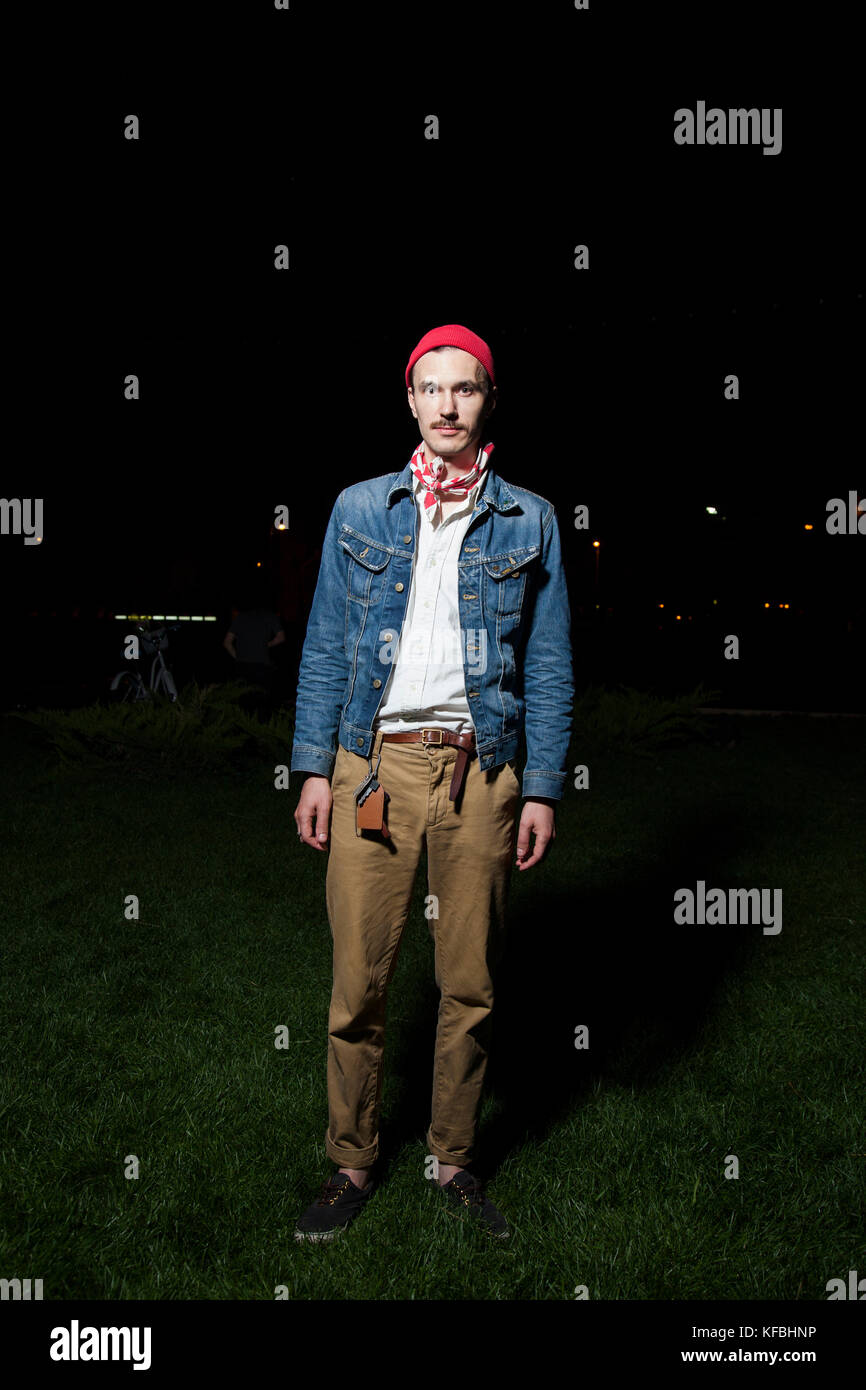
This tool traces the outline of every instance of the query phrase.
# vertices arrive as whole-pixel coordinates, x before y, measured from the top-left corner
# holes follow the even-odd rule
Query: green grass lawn
[[[134,780],[119,770],[57,775],[50,757],[2,720],[7,789],[3,865],[0,1275],[43,1279],[45,1299],[270,1299],[283,1284],[292,1299],[572,1299],[583,1284],[592,1300],[826,1299],[826,1281],[866,1267],[866,1185],[864,951],[866,776],[862,723],[803,719],[734,721],[734,745],[693,742],[644,758],[573,742],[571,762],[590,764],[591,789],[568,791],[557,812],[557,839],[547,863],[513,878],[507,945],[498,980],[492,1059],[479,1134],[479,1170],[515,1232],[502,1246],[454,1218],[423,1176],[437,996],[421,872],[389,996],[380,1188],[355,1224],[332,1245],[296,1246],[293,1223],[332,1168],[323,1149],[331,943],[324,902],[325,858],[299,845],[293,819],[301,778],[286,792],[273,789],[273,760],[227,774]],[[782,888],[783,931],[763,936],[760,926],[676,926],[672,894],[701,880],[710,886]],[[139,896],[140,921],[124,920],[126,895]],[[574,1049],[577,1025],[589,1026],[589,1050]],[[739,1178],[725,1178],[726,1155],[739,1158]],[[278,1026],[287,1026],[290,1046],[274,1048]],[[137,1179],[124,1176],[131,1154],[141,1163]]]

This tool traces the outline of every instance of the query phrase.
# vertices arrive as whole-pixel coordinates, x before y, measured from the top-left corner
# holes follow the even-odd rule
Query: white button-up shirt
[[[479,493],[488,477],[486,469],[464,500],[440,501],[441,520],[433,521],[434,508],[426,509],[422,501],[426,491],[420,479],[415,479],[415,502],[419,514],[416,549],[401,637],[373,727],[389,733],[436,727],[460,733],[474,728],[466,695],[458,600],[458,557]],[[465,638],[471,648],[477,648],[478,636],[469,631]],[[478,653],[469,652],[469,666],[477,664]]]

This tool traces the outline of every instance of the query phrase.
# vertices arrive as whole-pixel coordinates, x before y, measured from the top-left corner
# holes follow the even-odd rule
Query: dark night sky
[[[782,94],[774,66],[711,77],[702,59],[627,76],[575,38],[574,15],[564,7],[502,58],[466,70],[465,61],[441,70],[421,60],[415,30],[401,40],[411,80],[369,45],[356,63],[345,21],[339,52],[324,50],[312,14],[293,6],[294,36],[259,70],[229,74],[210,63],[184,67],[179,54],[115,71],[67,113],[65,159],[46,161],[45,178],[64,229],[64,262],[50,273],[58,319],[34,323],[14,375],[30,447],[4,474],[4,496],[44,496],[46,542],[40,549],[2,538],[3,604],[13,614],[36,604],[157,607],[181,595],[215,609],[262,552],[274,504],[290,505],[292,535],[317,548],[336,494],[352,480],[403,468],[419,438],[406,404],[403,371],[414,342],[434,323],[464,322],[489,341],[496,361],[500,401],[489,430],[501,475],[555,500],[572,578],[590,575],[586,537],[570,525],[575,505],[589,504],[592,534],[601,537],[608,595],[622,601],[692,583],[698,592],[776,587],[801,599],[855,602],[862,539],[802,533],[807,519],[822,529],[827,500],[865,486],[853,421],[862,395],[863,230],[854,213],[859,142],[854,96],[844,83]],[[672,139],[674,110],[702,99],[715,106],[783,107],[783,151],[774,157],[754,148],[680,148]],[[122,139],[122,118],[134,110],[143,124],[139,143]],[[121,399],[126,372],[141,375],[142,400]],[[291,270],[273,270],[273,245],[289,243]],[[722,399],[725,373],[739,374],[741,400]],[[574,270],[572,247],[589,244],[590,271]],[[422,138],[427,114],[439,115],[440,140]],[[708,520],[704,505],[718,505],[725,523]]]

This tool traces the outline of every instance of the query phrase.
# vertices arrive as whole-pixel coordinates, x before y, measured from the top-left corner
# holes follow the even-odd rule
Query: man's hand
[[[303,784],[299,801],[294,815],[300,838],[303,843],[322,851],[327,850],[330,815],[333,801],[329,778],[323,775],[309,774]]]
[[[522,871],[541,861],[545,856],[551,842],[556,838],[554,800],[547,798],[527,798],[524,805],[519,826],[517,848],[517,868]],[[525,857],[529,854],[531,833],[535,835],[535,845],[530,858]]]

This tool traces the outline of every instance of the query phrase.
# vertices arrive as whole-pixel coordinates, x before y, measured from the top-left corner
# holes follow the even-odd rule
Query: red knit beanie
[[[494,366],[491,350],[484,340],[462,325],[450,324],[430,330],[420,341],[411,354],[406,370],[406,384],[408,388],[411,384],[411,371],[417,360],[435,347],[444,346],[452,346],[463,350],[474,356],[485,368],[489,376],[491,384],[495,386]]]

